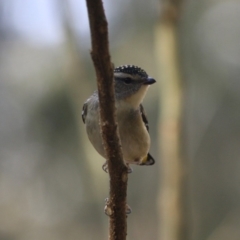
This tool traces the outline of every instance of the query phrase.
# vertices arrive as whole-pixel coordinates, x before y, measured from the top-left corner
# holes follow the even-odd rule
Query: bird
[[[128,164],[135,164],[145,166],[153,165],[156,162],[149,152],[151,139],[150,139],[148,122],[142,103],[148,89],[150,85],[154,84],[156,80],[148,75],[144,69],[134,65],[122,65],[114,69],[114,87],[115,95],[116,115],[121,143],[122,147],[123,159],[130,172],[132,171]],[[99,123],[99,102],[98,91],[95,91],[86,101],[83,106],[82,113],[82,119],[85,124],[88,137],[93,146],[100,155],[106,159],[106,156],[102,142],[101,133]],[[103,166],[103,170],[108,172],[107,161]]]

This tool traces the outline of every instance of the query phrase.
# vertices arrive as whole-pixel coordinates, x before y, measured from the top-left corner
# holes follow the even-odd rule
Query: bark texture
[[[110,180],[110,195],[106,210],[108,213],[110,218],[109,235],[109,240],[122,240],[126,239],[127,232],[126,209],[127,183],[128,178],[127,169],[123,161],[123,159],[116,120],[115,111],[115,104],[113,80],[113,65],[111,62],[109,50],[108,31],[108,26],[104,11],[103,5],[101,0],[86,0],[87,4],[91,32],[92,48],[91,54],[97,77],[100,106],[100,126],[101,126],[103,142],[107,157]]]

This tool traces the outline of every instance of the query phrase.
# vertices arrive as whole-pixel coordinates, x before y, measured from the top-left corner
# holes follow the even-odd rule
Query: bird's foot
[[[102,165],[102,169],[107,173],[108,173],[108,165],[107,161]]]
[[[132,173],[133,171],[131,167],[130,168],[128,164],[127,167],[128,168],[127,171],[128,174]]]
[[[108,162],[107,161],[102,165],[102,169],[107,173],[109,173],[108,168]],[[129,174],[133,172],[132,168],[128,165],[130,164],[126,164],[127,168],[127,173]]]

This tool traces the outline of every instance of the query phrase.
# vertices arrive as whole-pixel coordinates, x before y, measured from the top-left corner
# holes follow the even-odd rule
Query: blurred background
[[[0,0],[0,213],[0,240],[108,239],[108,219],[103,212],[104,202],[109,190],[108,176],[101,168],[104,161],[95,151],[88,141],[81,118],[81,109],[84,102],[96,88],[95,74],[90,55],[90,37],[86,6],[84,0],[27,0],[23,1],[11,0]],[[234,0],[211,1],[207,0],[187,0],[183,2],[179,28],[179,41],[181,72],[183,77],[185,106],[184,119],[184,136],[182,140],[185,147],[189,170],[188,189],[189,187],[188,202],[191,240],[240,239],[240,66],[240,1]],[[158,149],[160,108],[159,85],[165,79],[159,79],[159,65],[156,54],[154,34],[160,11],[159,1],[153,0],[145,1],[141,0],[117,1],[103,0],[109,25],[110,49],[113,63],[117,66],[124,64],[133,64],[141,67],[157,80],[157,84],[150,88],[144,102],[144,106],[148,115],[152,140],[151,152],[156,160],[156,165],[149,167],[133,166],[133,172],[129,177],[128,202],[133,211],[128,217],[128,239],[157,239],[159,223],[157,204],[160,181],[160,153]]]

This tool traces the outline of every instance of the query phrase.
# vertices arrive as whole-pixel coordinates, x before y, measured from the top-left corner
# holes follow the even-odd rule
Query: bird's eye
[[[124,83],[129,84],[133,81],[132,80],[131,78],[125,78],[124,81]]]

